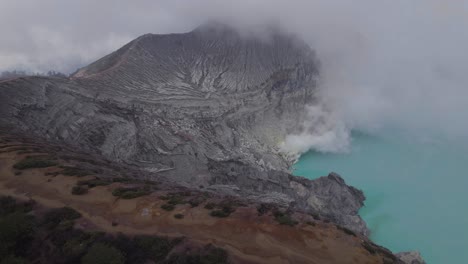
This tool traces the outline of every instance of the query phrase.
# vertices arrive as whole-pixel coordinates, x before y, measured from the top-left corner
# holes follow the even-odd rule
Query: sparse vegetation
[[[183,219],[184,217],[184,215],[182,214],[176,214],[175,213],[174,218],[179,219]]]
[[[88,186],[88,188],[92,188],[98,186],[105,186],[111,184],[111,182],[107,180],[96,178],[95,179],[85,180],[81,180],[77,182],[77,185],[80,186]]]
[[[199,206],[199,205],[205,201],[206,200],[202,197],[197,197],[190,199],[188,203],[189,203],[192,208]]]
[[[220,210],[215,210],[210,213],[211,216],[216,217],[221,217],[219,218],[227,217],[233,212],[236,210],[229,205],[223,205]]]
[[[32,216],[20,211],[16,211],[0,218],[0,259],[3,257],[9,256],[14,249],[20,247],[22,243],[27,243],[33,230],[34,224]]]
[[[26,264],[30,263],[25,259],[20,257],[13,256],[15,255],[9,255],[11,256],[7,256],[7,257],[0,261],[0,264]]]
[[[161,207],[162,209],[167,211],[171,211],[175,209],[175,206],[170,204],[165,204],[161,205]]]
[[[372,245],[366,241],[363,241],[361,244],[369,253],[373,255],[376,254],[376,251]]]
[[[125,259],[124,255],[120,251],[113,247],[102,243],[96,243],[89,249],[87,253],[82,259],[82,264],[125,264]]]
[[[57,165],[57,163],[49,158],[50,157],[38,156],[29,156],[13,165],[13,169],[21,170],[33,168],[43,168],[55,166]]]
[[[355,232],[345,227],[344,227],[337,225],[337,229],[341,230],[345,233],[349,235],[357,237],[355,236],[357,236]]]
[[[53,209],[46,213],[43,218],[42,225],[46,226],[48,228],[53,228],[55,227],[63,221],[72,220],[73,220],[77,219],[81,217],[81,214],[75,210],[69,207],[62,207],[64,208]]]
[[[234,201],[225,201],[218,204],[212,203],[207,203],[204,208],[207,209],[212,210],[214,210],[210,212],[210,215],[214,217],[221,217],[219,218],[228,217],[231,213],[235,212],[236,208],[239,204]],[[215,210],[212,209],[217,209]]]
[[[116,264],[133,263],[226,263],[227,255],[223,250],[212,247],[208,250],[204,248],[192,251],[189,258],[178,258],[185,260],[194,260],[190,262],[173,262],[168,259],[181,254],[173,251],[174,247],[183,240],[178,238],[174,239],[155,236],[137,236],[132,238],[122,235],[113,236],[100,232],[86,232],[82,230],[73,228],[75,219],[80,217],[79,213],[70,208],[62,208],[49,210],[44,214],[30,214],[26,212],[31,206],[32,202],[18,203],[12,197],[0,197],[0,264],[47,263],[75,263],[92,264],[109,263]]]
[[[293,219],[289,214],[278,211],[277,211],[273,214],[275,219],[279,224],[283,225],[294,226],[298,224],[298,222]]]
[[[63,169],[60,173],[67,176],[72,176],[83,177],[91,174],[91,172],[85,169],[75,167],[65,166],[61,166],[62,170]]]
[[[216,205],[215,203],[208,203],[203,207],[206,209],[212,210],[213,209],[217,206]]]
[[[274,208],[272,205],[269,204],[265,204],[264,203],[260,204],[257,208],[257,211],[259,216],[263,215],[267,213]]]
[[[0,199],[0,216],[3,216],[13,212],[16,210],[17,206],[16,202],[12,197],[8,196],[1,196]]]
[[[174,246],[178,244],[180,241],[179,239],[171,240],[167,238],[163,237],[151,236],[137,236],[134,240],[138,247],[142,249],[145,253],[149,259],[156,261],[163,259],[167,256]]]
[[[318,214],[312,213],[308,214],[311,215],[314,219],[315,220],[320,220],[321,218]]]
[[[228,259],[228,255],[226,251],[220,248],[215,247],[211,245],[207,245],[201,252],[195,253],[189,253],[187,252],[176,254],[171,255],[167,263],[190,263],[211,264],[225,264],[229,263]]]

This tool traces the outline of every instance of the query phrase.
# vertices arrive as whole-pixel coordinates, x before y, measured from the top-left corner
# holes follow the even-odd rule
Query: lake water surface
[[[395,252],[413,250],[419,250],[428,264],[453,264],[468,263],[468,147],[464,144],[426,138],[407,137],[395,134],[386,136],[372,136],[360,133],[354,133],[350,152],[345,154],[322,153],[311,151],[303,155],[294,167],[294,174],[313,179],[327,174],[331,171],[339,173],[347,183],[364,191],[367,199],[360,213],[372,231],[371,239]]]

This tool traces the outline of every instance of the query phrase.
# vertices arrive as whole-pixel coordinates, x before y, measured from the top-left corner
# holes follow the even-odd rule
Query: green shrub
[[[174,205],[181,204],[185,203],[184,198],[178,195],[174,195],[169,197],[168,203]]]
[[[228,255],[226,251],[220,248],[214,247],[210,245],[204,248],[203,252],[197,253],[185,253],[172,254],[167,263],[184,263],[217,264],[225,264],[229,263],[228,259]]]
[[[208,203],[203,207],[206,209],[212,210],[213,209],[216,207],[216,204],[212,203]]]
[[[183,219],[184,217],[184,215],[182,214],[176,214],[175,213],[174,218],[179,219]]]
[[[31,157],[27,157],[24,159],[18,162],[13,165],[13,168],[20,170],[28,169],[31,168],[43,168],[55,166],[58,164],[56,162],[47,158],[43,156],[39,156],[35,157],[33,156]]]
[[[161,208],[167,211],[171,211],[175,209],[175,206],[170,204],[165,204],[161,205]]]
[[[73,238],[66,241],[63,245],[61,249],[64,255],[68,256],[70,258],[74,258],[82,256],[86,251],[88,245],[87,240],[83,241],[82,237],[77,237],[79,238]]]
[[[277,211],[274,213],[274,217],[277,222],[282,225],[294,226],[298,224],[298,222],[291,218],[291,216],[287,214],[283,213],[279,211]]]
[[[20,203],[17,203],[15,199],[9,196],[0,196],[0,217],[3,216],[7,215],[14,212],[26,212],[24,213],[31,211],[34,204],[34,202],[32,201]]]
[[[321,218],[318,214],[312,213],[309,214],[315,219],[313,220],[320,220]]]
[[[62,231],[66,231],[72,229],[74,226],[74,220],[63,220],[65,221],[61,221],[57,226],[56,229]]]
[[[221,210],[213,210],[215,211],[211,211],[210,214],[211,216],[216,217],[222,218],[230,216],[229,215],[229,213],[227,213]]]
[[[144,251],[148,258],[157,261],[164,259],[178,242],[177,240],[171,240],[167,238],[163,237],[151,236],[136,236],[135,239],[136,244]]]
[[[0,261],[0,264],[25,264],[29,263],[26,259],[19,257],[17,257],[13,255],[10,255]]]
[[[125,264],[125,258],[123,254],[117,249],[111,246],[101,243],[95,243],[87,252],[82,259],[82,264]]]
[[[33,234],[34,220],[32,216],[28,215],[23,212],[15,212],[0,218],[0,258],[10,255],[17,245],[23,244]]]
[[[88,192],[88,188],[87,187],[79,186],[74,186],[72,189],[71,193],[75,195],[82,195],[87,193]]]
[[[88,170],[74,167],[66,166],[62,166],[61,168],[63,169],[60,173],[67,176],[72,176],[83,177],[91,174]]]
[[[86,185],[90,188],[92,188],[98,186],[105,186],[111,184],[111,182],[107,180],[101,179],[95,178],[97,179],[85,180],[81,180],[77,182],[77,185],[82,186],[82,185]]]
[[[199,206],[199,205],[205,201],[205,199],[201,197],[196,197],[192,199],[188,202],[192,208]]]
[[[150,194],[151,192],[149,189],[145,188],[146,189],[138,188],[129,188],[121,187],[114,190],[113,190],[112,194],[123,199],[131,199]]]
[[[257,208],[257,211],[259,216],[263,215],[269,212],[273,207],[274,206],[267,204],[262,204],[264,203],[260,204]]]
[[[6,215],[11,213],[15,211],[16,209],[16,201],[10,196],[1,196],[0,199],[0,216]]]
[[[46,213],[43,218],[42,223],[42,224],[48,228],[53,228],[57,226],[60,222],[68,220],[73,220],[77,219],[81,217],[81,214],[75,210],[71,208],[67,207],[62,207],[64,208],[53,209]]]
[[[219,264],[228,263],[228,255],[226,251],[220,248],[211,247],[205,254],[201,255],[199,264],[200,263],[207,264]]]

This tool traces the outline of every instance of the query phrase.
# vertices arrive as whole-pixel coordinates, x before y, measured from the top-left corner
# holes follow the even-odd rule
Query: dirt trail
[[[0,194],[23,199],[33,199],[42,205],[48,207],[56,207],[69,206],[81,212],[84,217],[77,222],[77,227],[89,230],[102,230],[110,233],[139,234],[150,234],[172,236],[184,236],[201,243],[212,243],[228,250],[234,263],[318,263],[322,264],[333,263],[383,263],[379,255],[372,255],[361,246],[361,239],[344,233],[333,225],[320,222],[313,226],[302,223],[294,227],[283,226],[273,221],[270,216],[258,216],[255,208],[240,207],[228,218],[216,218],[209,215],[209,210],[200,206],[193,208],[188,205],[177,205],[174,211],[168,212],[159,207],[166,202],[160,199],[158,193],[129,200],[119,199],[113,196],[111,192],[119,183],[91,188],[86,195],[72,195],[71,190],[77,181],[77,177],[59,175],[46,177],[45,173],[57,171],[56,167],[23,170],[20,175],[16,175],[12,166],[27,154],[20,155],[13,151],[0,152]],[[174,214],[184,214],[184,219],[175,219]],[[81,176],[80,181],[87,178]]]

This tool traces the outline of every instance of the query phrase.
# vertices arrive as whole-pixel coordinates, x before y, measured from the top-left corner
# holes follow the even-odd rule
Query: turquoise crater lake
[[[294,166],[294,174],[313,179],[327,174],[331,171],[338,172],[350,184],[364,191],[367,199],[360,213],[371,230],[371,239],[395,252],[413,250],[420,251],[428,264],[451,264],[468,263],[468,145],[431,138],[409,137],[394,134],[387,136],[373,136],[361,133],[353,133],[350,153],[339,154],[310,151],[302,156]]]

